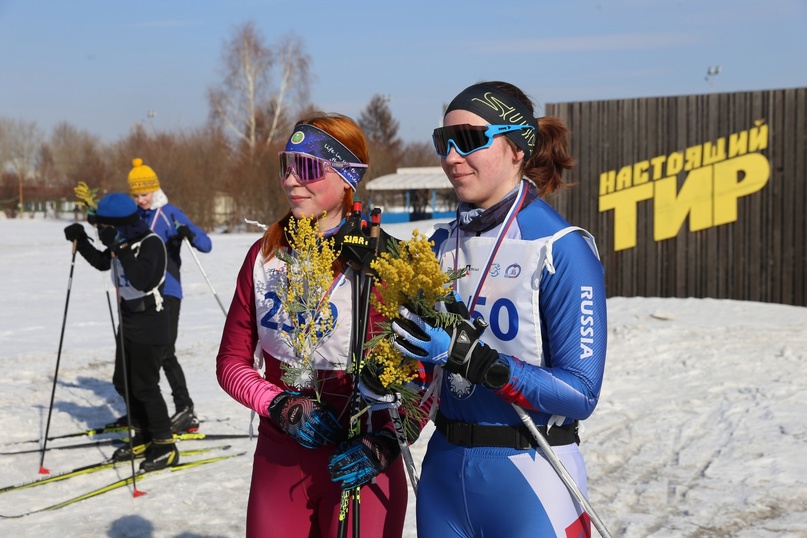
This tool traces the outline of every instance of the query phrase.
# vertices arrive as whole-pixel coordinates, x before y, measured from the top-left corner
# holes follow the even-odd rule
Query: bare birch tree
[[[308,96],[310,58],[304,51],[302,43],[295,35],[285,36],[273,47],[266,45],[263,35],[252,20],[235,28],[229,41],[225,42],[222,54],[222,80],[220,84],[210,89],[208,95],[211,108],[211,118],[222,125],[233,138],[248,148],[251,154],[272,142],[278,133],[284,114],[293,107],[307,102]]]
[[[298,109],[305,106],[309,101],[310,67],[310,57],[305,53],[303,44],[300,38],[291,33],[281,38],[276,47],[278,62],[279,79],[276,96],[272,97],[270,107],[272,121],[265,138],[265,144],[269,145],[274,141],[281,125],[281,120],[288,115],[287,111]]]

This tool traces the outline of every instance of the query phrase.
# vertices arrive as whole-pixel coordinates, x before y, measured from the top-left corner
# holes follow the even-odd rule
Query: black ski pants
[[[164,296],[164,308],[168,311],[171,343],[165,347],[165,355],[163,361],[163,368],[167,380],[171,388],[175,411],[178,412],[188,407],[193,407],[193,403],[190,397],[185,376],[182,368],[176,356],[175,345],[178,334],[178,329],[181,301],[179,298],[171,296]]]
[[[140,343],[127,339],[124,335],[123,350],[121,350],[120,338],[117,339],[116,360],[113,378],[113,384],[117,392],[126,400],[128,386],[128,412],[133,426],[141,428],[145,441],[172,439],[171,425],[167,407],[160,390],[160,370],[163,361],[165,346]]]

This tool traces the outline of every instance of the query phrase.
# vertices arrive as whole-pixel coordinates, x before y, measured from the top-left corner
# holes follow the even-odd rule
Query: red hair
[[[311,125],[327,133],[335,138],[351,151],[364,164],[369,164],[369,153],[367,141],[362,131],[356,123],[349,117],[339,114],[316,113],[298,121],[295,126],[306,124]],[[288,242],[285,236],[285,230],[292,215],[290,210],[286,215],[267,229],[263,236],[261,252],[265,260],[273,256],[276,249],[282,247],[288,247]],[[353,189],[346,189],[343,206],[343,215],[349,214],[352,209],[354,193]]]

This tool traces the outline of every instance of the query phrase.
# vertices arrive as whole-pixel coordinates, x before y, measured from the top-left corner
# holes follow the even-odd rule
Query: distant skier
[[[138,214],[148,225],[151,230],[162,238],[166,246],[168,261],[164,291],[164,299],[170,322],[171,342],[166,348],[163,369],[172,391],[175,413],[171,418],[173,432],[196,431],[199,427],[199,421],[194,411],[194,404],[190,396],[183,370],[176,355],[175,345],[178,334],[178,329],[181,301],[183,297],[180,275],[181,260],[180,252],[184,239],[188,239],[189,244],[201,252],[208,253],[212,248],[212,242],[206,233],[192,222],[181,210],[169,202],[161,187],[156,173],[139,158],[135,158],[128,179],[130,193],[138,207]]]
[[[90,214],[89,221],[97,226],[100,240],[107,248],[101,252],[92,245],[82,224],[74,223],[64,228],[67,241],[77,241],[77,251],[95,268],[107,272],[116,264],[118,269],[112,272],[121,300],[115,366],[113,381],[116,390],[124,399],[129,392],[129,414],[134,431],[132,446],[127,445],[115,451],[112,458],[119,461],[145,454],[145,459],[140,465],[140,469],[150,471],[176,465],[180,458],[174,442],[167,407],[160,390],[159,375],[163,361],[165,346],[170,343],[169,316],[164,307],[162,294],[166,271],[166,249],[160,237],[150,231],[146,222],[140,219],[135,202],[124,193],[112,193],[100,200],[95,211]]]

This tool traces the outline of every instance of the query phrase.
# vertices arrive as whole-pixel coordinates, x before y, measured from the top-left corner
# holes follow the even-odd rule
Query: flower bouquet
[[[289,385],[301,389],[312,389],[319,401],[321,394],[314,358],[321,341],[333,331],[336,321],[329,303],[333,279],[333,265],[338,256],[334,246],[334,238],[325,238],[318,232],[316,219],[307,218],[296,219],[292,216],[285,231],[290,250],[275,250],[275,255],[286,264],[286,285],[277,287],[279,300],[289,315],[290,332],[283,333],[287,343],[301,361],[297,365],[283,364],[284,374],[281,379]]]
[[[393,345],[394,336],[390,322],[398,317],[399,306],[403,305],[439,326],[446,327],[457,321],[458,315],[435,310],[435,305],[440,302],[453,303],[452,282],[464,275],[464,270],[443,272],[432,250],[433,243],[415,229],[410,240],[389,240],[377,257],[369,263],[375,278],[375,294],[370,297],[371,306],[385,319],[370,331],[375,335],[364,344],[363,370],[376,379],[386,394],[400,394],[407,435],[425,418],[425,411],[420,407],[421,363],[404,357]],[[289,314],[291,330],[285,334],[286,341],[300,360],[296,365],[284,364],[283,382],[300,389],[312,389],[319,400],[321,395],[314,358],[319,342],[333,331],[336,323],[330,307],[330,295],[333,284],[333,265],[339,255],[333,238],[324,238],[317,230],[316,219],[291,217],[285,230],[290,250],[276,250],[276,256],[287,264],[286,285],[277,288],[280,302]]]
[[[403,305],[424,318],[430,318],[437,327],[448,327],[459,320],[457,314],[435,310],[435,305],[440,302],[451,303],[454,299],[452,283],[466,274],[464,270],[443,271],[433,251],[433,242],[415,229],[410,240],[389,240],[386,248],[370,265],[376,276],[376,295],[371,298],[371,305],[387,320],[377,325],[376,335],[365,344],[366,352],[365,369],[377,379],[386,392],[401,394],[401,407],[404,411],[404,424],[408,434],[424,417],[425,412],[420,405],[420,384],[413,382],[421,377],[421,363],[404,357],[393,345],[394,334],[391,328],[391,320],[399,317],[398,308]]]

